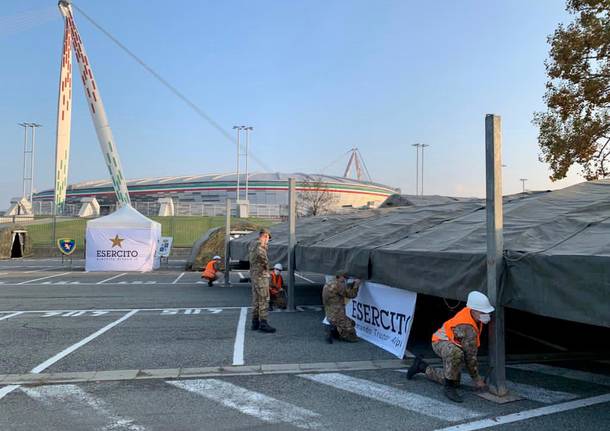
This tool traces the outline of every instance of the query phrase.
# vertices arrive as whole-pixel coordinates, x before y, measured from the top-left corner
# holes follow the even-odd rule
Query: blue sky
[[[561,0],[491,2],[487,1],[327,0],[188,1],[174,2],[151,0],[79,0],[78,5],[228,130],[235,124],[253,125],[252,152],[274,171],[318,172],[353,146],[359,148],[375,181],[401,188],[406,194],[415,192],[415,150],[410,144],[426,142],[425,192],[431,194],[484,196],[484,114],[493,112],[503,117],[504,192],[510,194],[521,190],[520,178],[528,178],[528,189],[558,188],[580,181],[577,169],[565,180],[551,184],[547,167],[538,161],[537,131],[531,123],[532,112],[544,109],[545,60],[549,49],[546,40],[558,23],[570,21]],[[77,12],[76,19],[95,74],[128,178],[234,171],[235,147],[121,51]],[[54,0],[23,0],[4,4],[0,17],[0,54],[4,60],[0,72],[0,209],[8,207],[9,199],[21,193],[23,131],[16,123],[32,120],[43,124],[37,139],[36,189],[52,187],[58,73],[63,24]],[[105,178],[107,174],[80,84],[75,80],[71,158],[69,182]],[[341,175],[347,161],[347,155],[324,173]],[[262,170],[252,161],[252,170]]]

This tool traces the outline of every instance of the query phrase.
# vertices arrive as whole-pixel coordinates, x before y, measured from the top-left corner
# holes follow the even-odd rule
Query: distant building
[[[177,210],[175,214],[194,215],[204,206],[212,207],[224,205],[226,198],[236,201],[236,176],[234,172],[226,174],[208,174],[188,176],[177,176],[135,179],[127,182],[132,205],[147,215],[156,215],[159,198],[172,198]],[[297,180],[297,189],[319,182],[324,189],[337,195],[336,208],[349,206],[358,207],[366,206],[377,207],[389,196],[400,190],[381,184],[328,175],[296,173],[251,173],[248,177],[248,199],[251,206],[261,206],[276,207],[288,205],[288,178],[293,177]],[[68,207],[80,205],[81,199],[95,197],[99,203],[103,213],[109,212],[116,204],[115,194],[110,180],[99,180],[72,184],[67,187],[66,203]],[[34,194],[34,213],[52,213],[53,188]],[[240,198],[245,200],[245,175],[240,174]],[[153,208],[146,212],[145,207]]]

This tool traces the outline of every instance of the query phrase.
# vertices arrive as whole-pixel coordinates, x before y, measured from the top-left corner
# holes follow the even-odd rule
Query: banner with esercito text
[[[417,294],[412,292],[372,282],[365,282],[361,285],[357,297],[350,300],[346,305],[346,315],[355,322],[356,334],[361,338],[391,353],[399,358],[404,356],[415,310]]]

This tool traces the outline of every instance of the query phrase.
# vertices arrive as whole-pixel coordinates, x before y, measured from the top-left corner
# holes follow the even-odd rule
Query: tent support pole
[[[224,260],[225,265],[224,278],[224,287],[230,287],[230,242],[231,220],[231,203],[230,199],[226,199],[226,209],[225,238],[225,256]]]
[[[296,182],[295,178],[289,178],[289,232],[288,255],[288,284],[287,286],[288,290],[287,294],[288,298],[288,310],[295,311],[295,257],[296,235]]]
[[[487,224],[486,228],[487,248],[487,293],[491,303],[495,308],[489,327],[489,340],[490,376],[489,389],[492,394],[502,397],[507,395],[505,367],[505,325],[501,294],[501,279],[503,264],[503,212],[502,189],[502,169],[501,154],[502,148],[501,137],[501,117],[496,115],[488,114],[485,119],[486,173],[486,212]]]

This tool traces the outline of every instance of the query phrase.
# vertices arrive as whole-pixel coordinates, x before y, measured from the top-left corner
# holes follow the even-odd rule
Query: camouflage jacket
[[[337,313],[344,314],[345,300],[347,298],[353,298],[357,296],[360,285],[359,281],[351,285],[344,282],[339,282],[336,278],[325,284],[322,293],[323,302],[328,318]]]
[[[464,353],[465,365],[471,377],[475,380],[479,378],[477,355],[478,351],[477,344],[477,336],[473,327],[466,324],[462,324],[454,327],[453,332],[457,342],[459,342]]]
[[[251,277],[261,277],[259,276],[269,277],[269,264],[267,254],[267,247],[262,245],[258,239],[250,243],[249,251],[249,255],[250,269]]]

